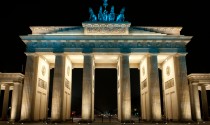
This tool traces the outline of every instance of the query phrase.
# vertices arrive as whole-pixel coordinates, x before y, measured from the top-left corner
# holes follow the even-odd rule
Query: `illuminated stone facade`
[[[188,75],[190,90],[191,103],[192,111],[192,119],[196,121],[207,120],[209,120],[208,105],[207,95],[206,90],[210,90],[210,75],[209,73],[203,74],[205,73],[194,73],[189,75]],[[201,99],[202,115],[203,116],[201,119],[201,110],[200,105],[200,101]],[[202,91],[201,92],[201,98],[199,98],[199,95],[198,90]]]
[[[21,108],[22,92],[23,85],[24,75],[20,73],[0,73],[0,90],[5,90],[4,91],[4,95],[2,111],[2,115],[1,120],[8,120],[12,121],[12,122],[20,119]],[[9,91],[12,90],[11,110],[10,116],[9,117],[7,116],[9,103]],[[1,95],[1,91],[0,92]]]
[[[143,86],[141,90],[141,97],[142,119],[149,121],[160,121],[161,117],[160,90],[158,72],[158,67],[163,69],[163,73],[164,103],[166,111],[166,115],[167,119],[171,119],[176,121],[181,120],[191,120],[191,113],[188,84],[187,85],[186,63],[184,58],[186,53],[185,46],[190,40],[191,36],[184,36],[179,34],[181,27],[142,27],[138,26],[134,27],[130,27],[130,23],[126,22],[117,22],[111,23],[107,22],[103,23],[91,22],[84,22],[82,27],[31,27],[33,35],[21,36],[22,40],[26,43],[27,47],[26,53],[31,61],[37,58],[44,60],[49,73],[49,67],[54,67],[55,68],[53,85],[52,120],[58,121],[60,120],[64,121],[69,118],[66,112],[70,112],[71,98],[71,88],[66,90],[65,81],[68,77],[66,70],[69,64],[69,71],[73,68],[83,68],[82,110],[82,121],[93,121],[94,119],[94,69],[97,68],[116,68],[118,72],[118,95],[118,118],[121,122],[130,121],[131,119],[131,102],[130,77],[129,68],[140,68],[140,81]],[[30,107],[34,104],[32,103],[22,107],[28,107],[27,111],[33,112],[30,114],[22,113],[21,120],[38,117]],[[33,71],[38,72],[36,66],[31,67],[34,63],[38,66],[43,64],[27,61],[30,65],[25,70],[31,72]],[[71,87],[71,72],[68,80]],[[67,93],[69,101],[64,98],[66,92]],[[48,77],[46,77],[46,83],[48,83]],[[178,91],[180,89],[184,90],[182,92]],[[68,106],[64,105],[67,101]],[[160,33],[156,31],[165,31]],[[185,100],[181,99],[185,96]],[[38,119],[42,119],[39,115]],[[26,71],[26,78],[28,76]]]
[[[167,119],[175,121],[191,121],[191,113],[192,101],[190,98],[185,57],[186,53],[185,46],[193,37],[180,35],[181,27],[150,27],[132,26],[127,22],[102,23],[84,22],[83,27],[77,26],[72,26],[58,27],[54,26],[48,27],[30,27],[32,31],[31,35],[20,36],[27,46],[26,52],[27,58],[24,82],[20,120],[25,121],[35,121],[47,119],[47,105],[48,105],[50,69],[54,68],[51,120],[54,121],[65,121],[70,119],[72,90],[72,68],[83,68],[82,107],[82,121],[86,122],[90,122],[94,121],[94,106],[95,84],[95,68],[116,68],[117,72],[117,90],[118,120],[122,122],[129,122],[132,120],[131,115],[131,99],[130,76],[130,68],[138,68],[140,71],[140,94],[141,98],[140,103],[142,119],[148,121],[162,121],[161,110],[161,96],[163,96],[164,113]],[[162,70],[162,86],[160,86],[158,72],[158,68]],[[163,88],[163,95],[160,95],[160,87]],[[200,115],[195,117],[200,120]]]

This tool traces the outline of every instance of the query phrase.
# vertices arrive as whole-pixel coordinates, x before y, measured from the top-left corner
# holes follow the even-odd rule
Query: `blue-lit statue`
[[[114,6],[112,6],[110,12],[109,16],[108,17],[109,22],[110,21],[114,21],[115,19]]]
[[[106,10],[104,10],[103,15],[103,20],[104,22],[108,21],[108,11]]]
[[[98,21],[103,21],[103,16],[102,7],[101,5],[99,10],[98,17]]]
[[[125,8],[123,7],[120,12],[120,13],[117,17],[116,21],[119,22],[123,22],[125,18],[124,16]]]
[[[110,13],[109,14],[107,10],[106,9],[106,8],[108,5],[108,0],[103,0],[104,4],[103,2],[104,9],[105,8],[103,12],[102,7],[103,6],[100,6],[99,11],[97,16],[95,15],[92,8],[89,8],[90,18],[89,16],[89,21],[93,21],[96,22],[94,21],[109,22],[107,21],[111,22],[115,21],[119,22],[123,22],[125,19],[124,14],[125,8],[123,7],[120,12],[120,13],[116,18],[114,10],[114,6],[111,7]]]
[[[105,8],[105,10],[108,5],[107,1],[109,0],[102,0],[105,2],[103,4]]]
[[[89,18],[90,21],[97,21],[97,18],[92,9],[93,8],[89,8],[90,17]]]

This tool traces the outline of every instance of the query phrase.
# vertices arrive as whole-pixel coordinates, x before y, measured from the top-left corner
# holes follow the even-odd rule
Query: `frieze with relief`
[[[147,79],[145,79],[145,80],[141,82],[141,88],[142,90],[146,88],[147,86]]]
[[[38,81],[38,86],[41,88],[45,89],[46,91],[47,87],[47,82],[39,78]]]
[[[167,44],[164,42],[134,42],[136,41],[132,42],[99,42],[95,41],[97,42],[28,42],[27,45],[27,52],[35,52],[35,50],[40,48],[41,49],[44,51],[46,50],[44,49],[52,49],[52,51],[57,52],[63,52],[65,48],[131,48],[129,49],[136,48],[153,48],[151,49],[160,48],[176,48],[181,52],[185,52],[185,44],[184,42],[180,42],[175,44],[172,42],[168,42]]]
[[[174,87],[174,79],[173,78],[165,82],[165,89],[168,89]]]

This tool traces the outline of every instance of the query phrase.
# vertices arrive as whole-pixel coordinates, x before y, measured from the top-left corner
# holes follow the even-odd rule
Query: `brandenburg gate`
[[[161,110],[161,96],[163,96],[163,102],[166,118],[175,121],[191,121],[191,109],[190,96],[187,75],[187,70],[185,57],[186,53],[185,45],[191,40],[192,36],[188,36],[180,35],[181,27],[159,27],[131,26],[130,22],[124,21],[124,7],[115,20],[114,7],[112,7],[109,16],[107,12],[101,13],[101,7],[97,18],[94,14],[93,9],[89,8],[90,16],[90,21],[83,22],[81,26],[34,26],[30,27],[32,34],[20,36],[26,45],[26,52],[27,57],[22,95],[21,111],[20,116],[20,121],[37,121],[47,119],[49,88],[50,69],[54,68],[51,117],[51,121],[64,121],[70,119],[72,90],[72,68],[83,68],[82,101],[82,107],[81,122],[92,122],[94,119],[95,68],[115,68],[117,71],[117,102],[118,120],[121,122],[127,122],[131,121],[131,96],[130,73],[130,68],[138,68],[140,72],[140,94],[141,98],[140,103],[142,120],[151,121],[162,121]],[[158,68],[162,70],[162,86],[159,83],[159,79]],[[161,86],[164,94],[160,95],[160,88]],[[104,0],[105,10],[107,5],[107,0]]]
[[[166,113],[166,118],[174,120],[191,120],[191,109],[185,57],[186,53],[185,46],[190,40],[192,36],[186,36],[180,35],[181,27],[153,27],[131,26],[131,23],[125,21],[123,22],[83,22],[82,27],[78,26],[68,26],[58,27],[54,26],[46,27],[48,26],[37,27],[39,26],[30,27],[32,31],[31,35],[20,36],[27,46],[26,54],[27,58],[24,83],[21,113],[21,120],[35,120],[45,119],[47,115],[47,110],[49,87],[49,70],[54,67],[54,72],[52,102],[52,108],[51,119],[54,121],[64,121],[70,118],[71,106],[72,76],[72,68],[83,68],[82,103],[82,121],[93,121],[94,119],[94,70],[97,68],[117,68],[117,90],[118,116],[118,120],[123,122],[131,120],[131,99],[130,76],[130,68],[138,68],[140,71],[140,82],[141,86],[140,93],[141,99],[142,119],[150,121],[161,121],[161,115],[160,92],[160,87],[163,87],[164,99],[164,106]],[[159,81],[158,68],[162,69],[163,86],[159,86]]]

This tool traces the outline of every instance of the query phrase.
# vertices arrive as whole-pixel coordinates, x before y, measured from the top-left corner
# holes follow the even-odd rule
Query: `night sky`
[[[99,6],[103,4],[103,0],[72,0],[55,2],[51,1],[20,1],[14,4],[8,3],[0,11],[4,13],[0,15],[1,23],[0,55],[0,72],[19,72],[24,73],[24,69],[26,61],[26,57],[24,53],[26,47],[19,37],[19,35],[25,35],[31,33],[29,26],[81,26],[82,21],[87,21],[89,17],[88,7],[92,7],[95,13],[98,13]],[[121,8],[125,6],[125,20],[131,22],[131,26],[182,26],[183,28],[180,34],[185,35],[194,36],[190,42],[186,46],[188,53],[186,57],[188,74],[193,73],[210,73],[209,48],[209,40],[207,32],[205,32],[207,24],[207,19],[206,12],[203,7],[196,3],[189,1],[185,3],[182,1],[158,1],[128,0],[108,0],[108,5],[107,10],[110,10],[111,5],[115,5],[115,13],[119,13]],[[106,70],[108,69],[96,69],[96,93],[95,108],[100,111],[113,111],[117,108],[116,83],[116,76],[117,74],[116,69]],[[73,69],[73,102],[72,106],[73,110],[81,110],[81,99],[82,69]],[[138,108],[139,102],[139,89],[135,89],[139,87],[139,71],[136,69],[131,69],[132,104],[133,106]]]

